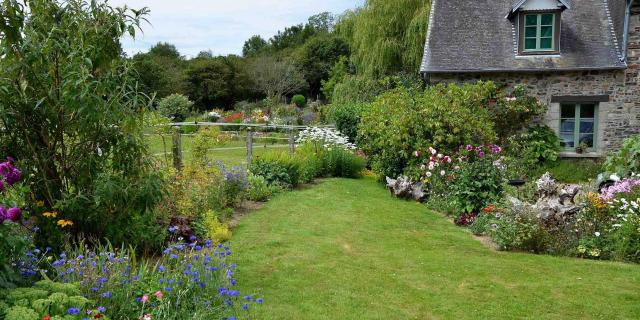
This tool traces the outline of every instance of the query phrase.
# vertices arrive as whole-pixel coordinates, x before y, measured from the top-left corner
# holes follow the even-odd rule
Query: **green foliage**
[[[342,82],[347,75],[348,67],[349,65],[347,57],[343,56],[335,64],[331,69],[328,75],[328,78],[321,81],[321,91],[328,101],[332,101],[335,88],[337,84]]]
[[[506,150],[507,150],[508,178],[518,178],[531,177],[532,169],[539,168],[543,163],[545,167],[557,161],[560,153],[560,141],[556,133],[550,128],[546,126],[536,126],[529,128],[527,132],[521,133],[513,136],[508,139]],[[538,170],[534,170],[537,176]]]
[[[306,42],[302,50],[302,55],[301,64],[305,79],[309,86],[309,92],[310,96],[315,97],[321,93],[322,81],[328,78],[332,69],[341,58],[349,55],[349,48],[346,42],[341,38],[334,35],[322,34],[312,38]]]
[[[202,234],[203,237],[211,240],[215,243],[222,243],[230,240],[232,234],[229,228],[226,224],[220,222],[217,214],[214,211],[210,210],[203,213],[200,218],[201,219],[201,223],[204,229],[204,234]]]
[[[20,226],[11,222],[7,221],[3,223],[0,222],[0,288],[10,287],[21,280],[18,271],[12,263],[24,253],[27,248],[31,245],[31,241],[27,238],[25,233]]]
[[[604,165],[605,170],[610,173],[615,173],[622,177],[630,175],[632,173],[636,173],[640,172],[640,134],[635,136],[631,137],[624,140],[621,149],[616,153],[608,157]]]
[[[490,82],[483,83],[487,91],[488,105],[495,129],[501,142],[519,132],[528,126],[532,119],[543,116],[547,110],[546,106],[539,102],[537,98],[528,95],[524,86],[519,85],[515,87],[510,97],[505,97],[503,92],[494,84]],[[544,136],[547,133],[542,129],[535,129],[529,133],[535,136],[531,139],[537,138],[536,134],[541,134],[544,139],[548,141],[550,137]]]
[[[529,170],[531,178],[537,178],[549,171],[554,178],[563,183],[576,183],[587,182],[596,179],[598,175],[603,171],[601,161],[594,159],[564,159],[554,162],[549,162],[545,163],[534,170]]]
[[[499,219],[495,219],[495,228],[490,233],[493,240],[498,245],[504,250],[522,250],[537,253],[541,253],[546,252],[548,238],[546,230],[541,226],[536,213],[523,206],[521,207],[513,208],[502,213]]]
[[[383,176],[396,177],[404,172],[405,167],[409,166],[414,150],[425,150],[429,147],[445,150],[457,150],[458,146],[464,144],[482,145],[495,141],[496,137],[490,117],[484,105],[492,85],[488,83],[479,83],[475,85],[458,86],[453,84],[448,86],[440,85],[428,88],[424,93],[399,87],[382,95],[364,111],[358,132],[358,144],[369,157],[373,170]]]
[[[474,212],[476,213],[490,205],[501,201],[503,193],[503,177],[501,172],[494,164],[492,158],[488,157],[481,159],[477,159],[462,166],[456,177],[451,187],[458,207],[465,212],[469,213]]]
[[[294,95],[291,100],[291,102],[297,106],[298,108],[302,108],[306,106],[306,98],[302,95]]]
[[[228,141],[228,136],[221,134],[221,130],[217,127],[204,127],[196,133],[192,143],[191,151],[192,155],[192,163],[197,166],[207,166],[212,160],[209,156],[209,151],[213,148],[221,145]]]
[[[133,10],[112,7],[103,1],[29,1],[25,7],[16,1],[4,1],[0,11],[18,18],[7,20],[0,30],[3,57],[0,61],[0,128],[0,142],[12,144],[16,157],[24,162],[31,172],[30,181],[34,198],[44,200],[46,209],[58,208],[64,214],[60,218],[73,220],[72,233],[100,239],[105,235],[105,227],[115,220],[139,216],[151,210],[161,195],[161,178],[153,173],[142,135],[143,115],[149,104],[138,90],[131,62],[123,59],[120,39],[127,34],[133,36],[149,10]],[[40,242],[49,242],[48,234],[41,233]]]
[[[366,103],[373,102],[377,96],[383,93],[388,88],[382,81],[374,80],[366,77],[346,75],[342,81],[338,82],[334,85],[334,89],[332,93],[331,100],[334,105],[340,105],[356,103]]]
[[[357,68],[359,73],[371,77],[379,77],[403,71],[412,74],[417,74],[423,53],[424,41],[429,18],[431,0],[411,0],[402,2],[382,0],[368,0],[363,8],[342,18],[337,27],[339,34],[347,39],[353,49],[352,60]]]
[[[254,160],[250,167],[249,171],[254,175],[261,176],[266,180],[269,185],[279,185],[287,187],[294,187],[298,185],[300,181],[300,162],[295,158],[284,152],[269,152]]]
[[[162,115],[171,119],[177,122],[181,122],[185,120],[190,114],[192,110],[194,103],[189,100],[186,96],[179,94],[173,94],[164,98],[159,102],[158,106],[158,110]]]
[[[352,104],[348,104],[334,105],[331,111],[331,120],[335,123],[336,129],[348,137],[351,142],[356,142],[358,126],[361,120],[362,114],[367,106],[364,104],[358,104],[354,103]]]
[[[243,46],[243,57],[250,57],[258,55],[262,53],[267,49],[268,49],[268,45],[267,41],[262,38],[262,37],[258,35],[254,35],[246,41]]]
[[[264,177],[252,174],[248,176],[248,182],[249,186],[247,192],[247,199],[251,201],[261,202],[265,202],[271,198],[275,193],[279,192],[280,188],[276,185],[269,185]]]
[[[364,169],[365,165],[365,161],[351,151],[336,145],[327,147],[324,146],[320,143],[305,142],[297,148],[296,155],[302,164],[302,179],[306,182],[311,182],[314,178],[323,177],[333,177],[356,178],[360,177],[361,173]]]
[[[0,316],[4,315],[3,319],[22,320],[26,320],[30,319],[39,320],[48,315],[55,319],[80,319],[80,315],[84,314],[89,311],[95,314],[97,312],[91,309],[92,302],[83,297],[78,285],[76,284],[54,282],[50,280],[43,280],[38,282],[32,288],[18,288],[5,291],[0,300],[0,304],[6,305],[5,310],[0,309]],[[78,308],[81,314],[77,316],[68,315],[68,308]],[[107,316],[103,315],[102,319],[109,319]]]
[[[206,111],[218,106],[222,106],[228,110],[237,102],[252,97],[251,89],[253,84],[248,73],[245,60],[235,56],[227,56],[229,57],[205,58],[199,58],[190,61],[185,72],[185,80],[184,84],[185,90],[190,99],[194,101],[196,109],[200,111]]]

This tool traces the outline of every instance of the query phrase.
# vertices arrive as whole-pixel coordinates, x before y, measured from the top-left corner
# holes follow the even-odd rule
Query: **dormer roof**
[[[520,11],[548,11],[570,9],[572,8],[572,0],[515,0],[512,4],[511,8],[507,16],[510,20],[514,16]]]

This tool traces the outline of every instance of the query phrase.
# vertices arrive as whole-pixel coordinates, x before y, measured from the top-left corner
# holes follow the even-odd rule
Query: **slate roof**
[[[432,8],[421,70],[424,73],[491,72],[519,71],[526,72],[549,71],[623,69],[627,66],[621,59],[622,28],[625,16],[625,0],[579,0],[568,2],[570,9],[563,10],[561,18],[560,54],[545,56],[518,56],[516,18],[510,20],[505,17],[519,1],[507,0],[432,0]]]

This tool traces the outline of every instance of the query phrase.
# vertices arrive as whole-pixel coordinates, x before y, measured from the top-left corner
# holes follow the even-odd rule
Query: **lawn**
[[[226,164],[235,166],[246,165],[246,142],[243,140],[233,140],[209,150],[209,156],[216,161],[220,161]],[[266,152],[271,150],[282,151],[288,150],[288,146],[286,141],[283,142],[279,140],[275,142],[262,139],[256,139],[254,143],[253,152],[254,157],[258,157]],[[150,135],[146,137],[150,153],[161,159],[165,153],[165,147],[160,136]],[[185,161],[189,161],[191,157],[190,151],[192,146],[193,136],[187,135],[183,135],[182,140],[182,148]],[[171,150],[173,142],[171,136],[165,137],[167,160],[171,162]]]
[[[236,255],[234,260],[239,266],[237,275],[242,292],[254,292],[265,297],[265,303],[258,311],[257,319],[558,319],[640,319],[640,265],[592,261],[521,253],[495,252],[485,247],[464,229],[455,226],[442,216],[428,211],[421,205],[394,199],[372,179],[351,180],[331,179],[302,190],[278,195],[263,208],[243,218],[234,233],[232,244]]]

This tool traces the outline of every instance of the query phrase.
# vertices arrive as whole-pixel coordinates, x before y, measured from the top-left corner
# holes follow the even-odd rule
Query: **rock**
[[[556,180],[547,172],[536,182],[538,189],[537,193],[539,198],[533,208],[539,213],[539,217],[544,220],[550,220],[563,221],[579,212],[582,207],[575,204],[575,197],[581,189],[579,185],[572,185],[558,186]]]
[[[416,200],[421,202],[426,199],[425,187],[423,183],[419,182],[415,183],[409,178],[405,176],[401,176],[396,179],[393,179],[389,177],[386,177],[387,187],[393,195],[399,198]]]

